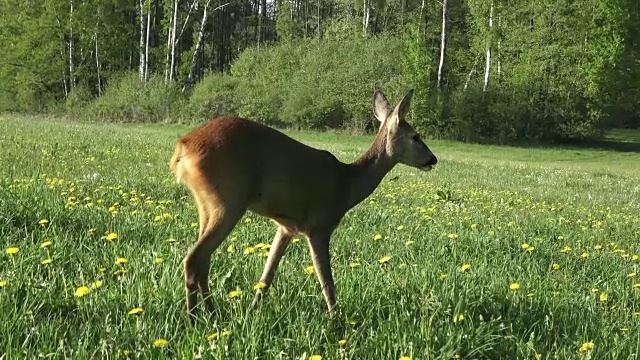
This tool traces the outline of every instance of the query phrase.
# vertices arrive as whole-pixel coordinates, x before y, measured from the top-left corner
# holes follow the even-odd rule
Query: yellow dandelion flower
[[[454,315],[453,320],[454,323],[458,323],[463,321],[464,319],[464,315],[462,314],[458,314],[460,315]]]
[[[562,253],[564,253],[572,251],[572,248],[568,246],[565,246],[564,248],[559,251]]]
[[[264,282],[260,282],[256,284],[255,284],[253,288],[254,290],[258,290],[263,289],[267,286],[266,285]]]
[[[352,268],[359,267],[360,265],[360,263],[356,262],[352,262],[348,265]]]
[[[405,228],[404,225],[401,225],[397,227],[397,230],[403,230]]]
[[[105,238],[106,240],[111,241],[118,239],[118,235],[119,234],[112,232],[108,234],[107,234]]]
[[[591,292],[596,293],[600,290],[597,288],[593,288],[592,287]]]
[[[136,315],[140,314],[145,310],[141,309],[143,308],[137,307],[135,308],[134,308],[127,313],[130,315]]]
[[[42,225],[49,223],[49,220],[47,219],[40,219],[38,223]]]
[[[537,360],[541,360],[542,358],[542,354],[538,353],[537,352],[534,356],[534,359]]]
[[[606,302],[608,299],[608,294],[605,292],[601,292],[599,296],[600,301],[602,302]]]
[[[314,273],[314,266],[310,265],[306,267],[305,266],[304,272],[305,270],[305,273],[310,275]]]
[[[440,279],[445,279],[448,275],[444,273],[442,273],[439,275]]]
[[[19,252],[19,248],[17,247],[10,247],[6,249],[5,252],[10,255],[17,254]]]
[[[175,243],[177,240],[174,238],[170,238],[165,241],[168,243]]]
[[[409,240],[404,243],[408,246],[413,244],[414,242],[413,240]]]
[[[127,259],[123,257],[120,257],[116,259],[115,264],[121,265],[127,262],[128,261]]]
[[[322,356],[318,355],[311,355],[308,360],[322,360]]]
[[[634,277],[638,274],[635,272],[631,272],[633,273],[629,273],[628,276],[629,277]]]
[[[640,283],[636,283],[632,286],[635,288],[640,288]]]
[[[454,233],[450,233],[449,235],[448,233],[448,238],[451,239],[457,239],[458,237],[458,235]]]
[[[242,291],[240,290],[233,290],[231,291],[230,291],[228,296],[231,298],[241,297]]]
[[[164,261],[164,259],[159,257],[160,258],[156,258],[155,261],[156,264],[162,264]]]
[[[530,247],[531,246],[527,243],[523,243],[521,246],[522,249],[526,249]]]
[[[374,240],[379,240],[383,239],[383,236],[381,234],[377,234],[374,236]]]
[[[583,343],[579,350],[581,352],[586,352],[594,348],[594,346],[595,346],[593,342],[586,342],[584,343]]]
[[[589,256],[589,254],[587,252],[583,252],[581,255],[582,258],[588,258]]]
[[[233,253],[234,251],[234,245],[232,244],[227,247],[227,252],[229,253]]]
[[[8,284],[7,283],[6,281],[0,281],[0,288],[4,287]]]
[[[383,257],[378,260],[379,262],[379,263],[383,264],[388,263],[391,259],[391,257],[389,256],[385,256]]]
[[[90,288],[85,286],[81,286],[77,288],[74,294],[77,297],[81,297],[86,295],[90,292]]]
[[[515,291],[520,289],[520,285],[517,283],[512,283],[511,285],[510,283],[509,289]]]
[[[230,335],[231,331],[225,329],[225,330],[222,331],[221,335],[227,337]]]
[[[244,254],[247,255],[252,253],[255,252],[255,248],[253,247],[248,247],[244,249]]]
[[[52,259],[50,258],[48,258],[43,260],[42,259],[41,264],[45,265],[50,264],[52,263]]]
[[[48,247],[52,245],[52,242],[50,241],[47,241],[43,242],[40,246],[40,248],[44,248]]]
[[[560,269],[560,265],[556,263],[555,262],[552,266],[553,271],[554,270],[558,270]]]
[[[103,282],[99,280],[98,280],[94,282],[90,285],[91,289],[95,289],[100,288],[103,284]]]
[[[346,342],[346,340],[344,339],[342,339],[338,341],[338,345],[341,346],[345,346]]]
[[[631,259],[633,260],[631,261],[637,261],[640,257],[639,255],[633,255]]]
[[[153,346],[157,348],[162,348],[168,345],[168,340],[164,339],[160,338],[162,339],[158,339],[153,342]]]
[[[123,275],[128,271],[124,269],[119,269],[113,272],[114,275],[119,276]]]
[[[595,250],[599,250],[602,249],[602,245],[595,245],[594,248]]]
[[[157,215],[154,217],[154,221],[157,222],[163,220],[163,219],[162,215]]]
[[[216,333],[213,333],[207,336],[207,338],[209,341],[213,341],[217,339],[219,336],[219,332],[214,332]]]
[[[466,272],[466,271],[470,270],[471,266],[470,264],[463,264],[460,269],[461,272]]]
[[[411,357],[407,356],[402,356],[398,359],[401,360],[411,360]]]

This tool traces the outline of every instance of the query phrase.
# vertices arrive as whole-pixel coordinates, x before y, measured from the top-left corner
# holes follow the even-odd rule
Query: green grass
[[[181,260],[196,238],[197,212],[185,187],[176,184],[167,167],[175,139],[190,128],[176,125],[89,124],[0,116],[0,282],[0,353],[9,358],[110,358],[121,357],[162,358],[305,359],[314,354],[327,359],[398,359],[401,355],[417,359],[533,359],[537,353],[544,359],[632,359],[640,348],[640,289],[636,289],[640,231],[640,153],[566,148],[532,149],[427,141],[441,163],[429,174],[399,164],[372,195],[348,213],[333,237],[331,250],[340,314],[330,319],[315,277],[304,271],[311,263],[304,238],[291,245],[277,273],[273,289],[254,313],[246,312],[265,260],[260,243],[269,243],[276,230],[272,222],[248,213],[212,259],[211,285],[217,310],[212,317],[203,316],[191,327],[185,314]],[[368,145],[372,137],[298,132],[289,134],[305,142],[331,151],[344,161],[354,160]],[[102,283],[83,297],[73,296],[77,288]],[[155,339],[168,339],[167,347],[154,348]],[[229,299],[229,291],[242,289],[241,298]],[[588,341],[596,346],[583,353],[578,351]],[[127,313],[138,306],[145,310],[137,316]],[[119,237],[109,242],[104,235],[115,232]],[[10,246],[20,248],[17,254],[5,253]],[[392,259],[384,266],[378,262],[384,255]],[[211,341],[208,335],[230,331]],[[128,260],[121,265],[115,263],[120,256]],[[520,284],[519,290],[509,290],[512,283]]]

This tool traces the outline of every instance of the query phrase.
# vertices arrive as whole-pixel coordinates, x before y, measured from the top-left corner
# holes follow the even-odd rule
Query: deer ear
[[[373,105],[373,111],[376,118],[383,124],[387,118],[392,112],[393,110],[387,99],[381,90],[376,90],[374,94]]]
[[[398,116],[399,119],[403,119],[406,115],[410,109],[410,105],[411,101],[414,91],[414,89],[411,89],[403,98],[396,108]]]

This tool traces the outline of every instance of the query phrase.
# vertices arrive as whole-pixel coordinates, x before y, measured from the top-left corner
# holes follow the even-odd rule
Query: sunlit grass
[[[212,317],[201,317],[193,328],[186,322],[181,261],[197,235],[197,214],[189,193],[172,178],[167,166],[175,139],[190,128],[171,125],[109,125],[38,121],[27,118],[0,118],[0,351],[10,358],[48,356],[79,358],[118,357],[228,358],[363,359],[500,359],[627,359],[640,349],[640,280],[638,276],[640,227],[640,154],[590,150],[520,149],[428,141],[441,163],[429,174],[398,165],[375,192],[347,215],[333,237],[331,251],[341,313],[329,319],[303,237],[293,241],[279,269],[273,287],[256,312],[247,313],[275,230],[272,222],[248,213],[212,258],[211,285],[217,310]],[[344,161],[354,160],[369,143],[371,136],[354,137],[334,134],[291,133],[303,141],[332,151]]]

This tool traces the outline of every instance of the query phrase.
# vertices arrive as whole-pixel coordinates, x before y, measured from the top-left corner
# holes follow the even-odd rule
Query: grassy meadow
[[[213,257],[210,282],[217,310],[213,316],[200,316],[193,327],[186,319],[181,261],[197,236],[197,213],[189,192],[175,182],[167,167],[176,139],[192,127],[177,125],[157,125],[77,123],[62,120],[1,116],[0,125],[0,359],[53,358],[366,359],[636,359],[640,346],[640,152],[569,147],[521,148],[427,141],[439,160],[438,166],[428,174],[399,164],[372,195],[348,213],[334,235],[330,249],[340,312],[330,319],[312,268],[305,239],[294,240],[279,267],[272,289],[255,312],[247,312],[276,227],[269,221],[248,212]],[[331,151],[343,161],[352,161],[367,148],[373,136],[354,136],[329,133],[287,132],[302,142]],[[617,133],[617,141],[632,134]]]

